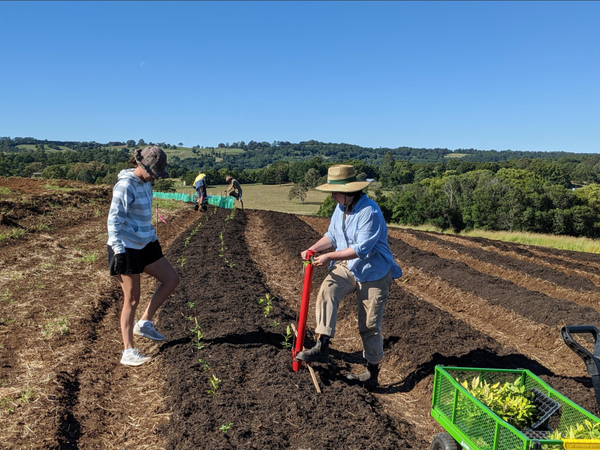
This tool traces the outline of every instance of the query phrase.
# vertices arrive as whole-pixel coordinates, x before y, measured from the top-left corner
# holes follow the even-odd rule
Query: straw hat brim
[[[315,187],[316,190],[327,192],[332,192],[351,193],[360,191],[366,188],[370,183],[369,181],[358,181],[342,184],[338,184],[328,183]]]

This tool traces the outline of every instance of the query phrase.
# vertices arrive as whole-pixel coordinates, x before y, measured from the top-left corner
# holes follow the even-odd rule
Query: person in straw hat
[[[327,183],[315,188],[321,191],[330,192],[332,197],[338,204],[332,216],[328,230],[322,238],[300,254],[304,261],[309,249],[318,253],[333,247],[335,251],[316,255],[313,262],[317,266],[329,265],[329,273],[321,285],[316,304],[316,333],[320,335],[315,346],[299,353],[295,358],[307,362],[328,363],[330,340],[334,337],[339,303],[347,295],[355,291],[358,309],[358,325],[363,345],[363,355],[367,362],[365,372],[361,374],[350,374],[346,377],[351,381],[364,384],[368,389],[378,386],[379,365],[383,355],[382,318],[392,280],[402,275],[401,269],[395,262],[387,241],[387,226],[379,206],[362,191],[371,183],[367,181],[357,181],[354,167],[350,165],[333,165],[328,170]]]

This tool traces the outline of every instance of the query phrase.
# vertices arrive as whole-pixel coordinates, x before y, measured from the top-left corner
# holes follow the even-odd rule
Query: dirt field
[[[0,449],[105,449],[428,449],[433,436],[442,430],[429,415],[434,366],[438,364],[476,367],[527,368],[592,413],[598,414],[592,385],[582,360],[563,344],[558,332],[562,325],[592,324],[600,327],[600,260],[598,256],[407,230],[389,230],[389,241],[395,257],[405,274],[393,284],[384,319],[385,356],[382,364],[381,385],[374,393],[344,382],[346,372],[363,370],[355,309],[351,296],[342,303],[330,365],[313,364],[323,393],[317,394],[306,369],[292,373],[290,350],[286,348],[286,326],[295,320],[302,289],[302,264],[298,255],[321,236],[329,220],[266,211],[210,209],[203,215],[184,205],[178,210],[161,212],[169,225],[159,224],[158,232],[165,253],[182,277],[180,285],[158,315],[157,328],[168,337],[162,344],[137,338],[136,345],[155,358],[148,364],[136,368],[121,366],[119,319],[121,293],[106,267],[106,219],[112,189],[67,182],[48,186],[45,181],[0,178],[0,311]],[[141,311],[155,287],[153,280],[143,278]],[[313,283],[313,303],[326,269],[316,268]],[[314,308],[310,308],[309,331],[314,329]],[[258,301],[272,297],[270,310]],[[314,337],[309,332],[307,347]]]

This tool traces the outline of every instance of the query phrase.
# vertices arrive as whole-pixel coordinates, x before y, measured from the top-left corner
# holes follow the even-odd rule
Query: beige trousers
[[[322,284],[317,298],[316,311],[316,333],[334,337],[339,303],[348,294],[355,292],[358,309],[358,325],[363,345],[363,355],[368,362],[378,363],[383,356],[383,338],[381,330],[384,308],[388,299],[390,286],[393,280],[391,268],[386,276],[379,280],[362,283],[356,281],[353,274],[348,270],[347,261],[340,261],[335,264]]]

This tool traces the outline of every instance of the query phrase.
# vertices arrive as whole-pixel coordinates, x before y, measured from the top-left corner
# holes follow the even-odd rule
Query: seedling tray
[[[592,422],[600,422],[600,418],[596,417],[549,386],[530,371],[522,369],[488,369],[436,366],[432,399],[432,415],[463,448],[469,450],[527,450],[538,448],[542,444],[562,445],[565,450],[578,448],[599,449],[600,447],[572,447],[570,442],[546,439],[550,431],[546,421],[551,420],[554,429],[566,432],[568,428],[582,422],[586,419]],[[543,399],[544,409],[536,425],[540,428],[527,430],[530,436],[510,425],[471,395],[460,383],[472,379],[477,376],[491,384],[513,382],[521,376],[521,381],[528,390],[536,389],[550,401]],[[582,445],[585,440],[570,440]],[[558,409],[553,403],[559,404]]]

